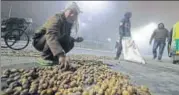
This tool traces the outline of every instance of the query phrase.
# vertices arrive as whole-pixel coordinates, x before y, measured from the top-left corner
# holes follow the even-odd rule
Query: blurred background
[[[81,43],[76,45],[76,47],[88,48],[93,49],[106,50],[115,52],[115,43],[118,38],[119,34],[119,23],[123,16],[126,11],[131,11],[133,15],[131,19],[132,29],[132,36],[139,48],[141,53],[147,55],[152,54],[152,46],[153,45],[149,46],[149,40],[151,35],[153,31],[157,26],[158,23],[163,22],[168,30],[171,30],[172,26],[179,20],[179,1],[77,1],[80,7],[83,12],[79,18],[80,25],[80,29],[77,35],[84,37],[85,41]],[[33,30],[28,34],[33,36],[34,31],[39,27],[51,16],[61,11],[69,1],[1,1],[1,18],[7,18],[11,7],[11,12],[10,17],[28,18],[32,18],[33,22]],[[165,55],[167,55],[167,51],[165,49]]]

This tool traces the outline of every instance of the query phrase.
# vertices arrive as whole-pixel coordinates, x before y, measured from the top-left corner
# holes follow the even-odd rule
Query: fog
[[[132,31],[133,37],[140,50],[143,54],[151,54],[152,49],[152,46],[149,46],[149,39],[154,28],[158,23],[163,22],[168,30],[170,30],[175,23],[179,20],[179,1],[102,1],[98,2],[92,1],[78,1],[80,6],[83,13],[79,15],[80,26],[80,30],[78,34],[78,35],[83,36],[85,40],[102,42],[108,44],[110,47],[110,49],[114,48],[115,44],[115,42],[118,38],[119,34],[118,35],[119,29],[119,23],[123,16],[126,11],[131,11],[133,16],[131,17]],[[11,17],[30,18],[34,19],[33,20],[33,24],[35,30],[40,26],[51,16],[52,16],[56,13],[60,12],[65,6],[67,2],[68,1],[2,1],[1,4],[1,18],[5,18],[8,17],[10,6],[12,6],[12,7]],[[147,27],[149,28],[144,28]],[[166,55],[166,50],[165,53]]]

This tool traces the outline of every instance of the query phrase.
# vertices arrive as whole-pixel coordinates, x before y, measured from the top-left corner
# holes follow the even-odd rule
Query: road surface
[[[147,62],[147,64],[142,64],[129,62],[123,61],[120,62],[115,60],[104,60],[105,63],[112,64],[111,68],[116,71],[122,72],[123,73],[129,75],[133,84],[141,85],[145,85],[148,86],[153,95],[179,95],[179,65],[176,65],[172,64],[170,59],[166,57],[164,57],[163,62],[158,62],[157,60],[153,60],[152,61],[151,56],[144,56]],[[2,69],[11,68],[9,67],[22,68],[27,68],[37,65],[33,62],[36,62],[36,58],[32,57],[17,57],[1,56],[1,63]],[[78,48],[74,48],[69,54],[91,54],[101,56],[113,56],[115,55],[114,52],[106,51],[94,50]]]

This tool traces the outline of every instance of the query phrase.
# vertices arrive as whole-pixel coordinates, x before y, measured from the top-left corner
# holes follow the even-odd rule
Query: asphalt
[[[163,61],[161,62],[156,61],[158,60],[152,60],[151,56],[149,56],[143,55],[147,63],[148,64],[144,64],[129,62],[125,61],[121,59],[121,61],[117,60],[103,60],[104,62],[105,63],[113,65],[110,67],[115,71],[117,71],[130,76],[131,80],[132,83],[138,85],[144,85],[148,86],[153,95],[179,95],[179,65],[177,64],[172,64],[172,60],[166,57],[163,57]],[[37,66],[35,57],[15,57],[5,56],[1,56],[1,62],[2,70],[9,68],[27,68],[35,66]],[[101,56],[113,56],[115,55],[114,52],[106,51],[95,50],[79,48],[75,48],[68,54],[87,54]]]

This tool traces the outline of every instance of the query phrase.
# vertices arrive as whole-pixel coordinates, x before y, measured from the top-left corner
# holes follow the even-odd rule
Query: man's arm
[[[150,43],[151,44],[153,39],[154,39],[156,32],[156,31],[155,29],[151,36],[149,44]]]
[[[47,23],[46,28],[46,34],[45,35],[47,43],[50,48],[50,49],[52,52],[53,56],[62,56],[60,55],[64,56],[65,52],[62,47],[58,40],[59,39],[58,35],[59,37],[60,30],[58,28],[60,27],[61,23],[60,24],[59,20],[57,16],[54,16],[50,18]]]

